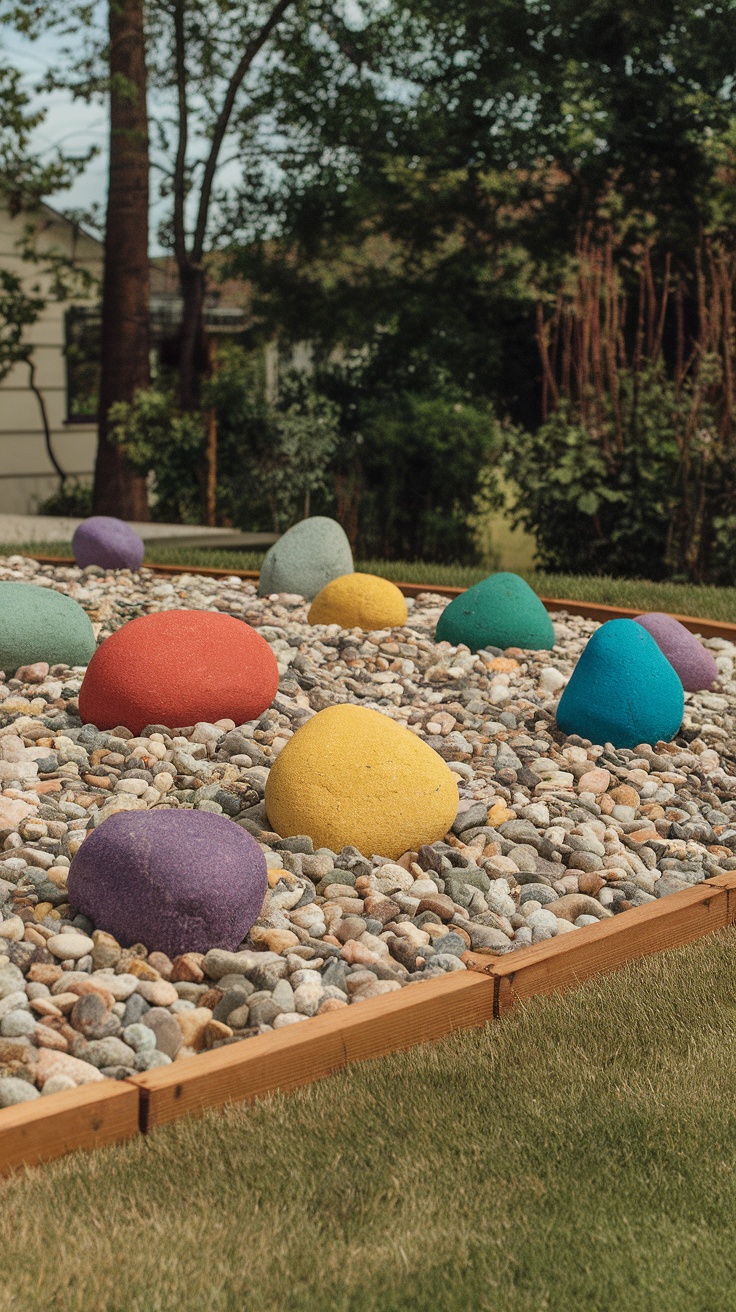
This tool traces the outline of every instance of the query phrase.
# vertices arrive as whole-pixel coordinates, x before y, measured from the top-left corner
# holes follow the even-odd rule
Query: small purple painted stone
[[[72,861],[67,884],[70,905],[93,921],[95,927],[112,934],[124,948],[139,943],[173,957],[189,951],[205,953],[212,948],[237,949],[260,914],[267,887],[266,860],[260,847],[251,835],[228,818],[209,811],[155,810],[116,812],[90,833]]]
[[[710,688],[718,676],[718,668],[712,655],[684,625],[666,613],[652,612],[637,617],[636,622],[646,629],[654,639],[662,652],[678,674],[685,690],[693,692]]]
[[[94,565],[107,569],[139,569],[142,563],[145,549],[143,541],[133,528],[122,520],[108,516],[92,516],[83,521],[77,528],[73,536],[72,544],[75,561],[80,568]]]

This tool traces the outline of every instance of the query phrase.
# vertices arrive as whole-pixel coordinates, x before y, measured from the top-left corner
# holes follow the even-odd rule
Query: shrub
[[[338,440],[338,413],[336,405],[318,394],[302,379],[285,379],[276,406],[267,402],[260,363],[237,346],[227,345],[218,352],[218,370],[203,390],[202,412],[180,412],[176,407],[172,395],[162,387],[137,392],[133,403],[118,403],[111,408],[111,438],[124,447],[128,461],[141,472],[153,475],[152,510],[156,519],[195,524],[204,522],[206,515],[207,461],[207,411],[214,408],[217,422],[216,506],[218,520],[241,528],[282,530],[310,511],[312,495],[328,491],[328,468]]]
[[[477,556],[475,517],[500,502],[490,465],[500,449],[500,429],[490,407],[449,396],[423,395],[406,391],[396,395],[386,395],[361,407],[359,461],[363,484],[359,514],[358,550],[362,556],[443,562],[473,563]]]
[[[92,514],[92,484],[82,484],[78,480],[67,478],[61,487],[56,490],[47,498],[38,505],[38,514],[52,516],[67,516],[77,518],[83,518]]]
[[[679,455],[674,422],[678,406],[673,387],[658,368],[640,375],[637,427],[620,446],[616,439],[615,418],[610,409],[595,432],[581,423],[565,400],[534,433],[508,427],[502,464],[506,475],[518,490],[513,506],[513,521],[535,535],[540,566],[553,572],[662,577],[668,572],[667,554],[670,522]],[[631,405],[631,376],[622,382],[624,403]]]

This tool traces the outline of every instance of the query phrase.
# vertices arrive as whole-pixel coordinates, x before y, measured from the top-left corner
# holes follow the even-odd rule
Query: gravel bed
[[[219,580],[184,574],[165,581],[151,574],[42,566],[21,557],[0,557],[0,579],[32,582],[66,593],[87,609],[99,640],[135,616],[171,608],[215,609],[247,620],[270,642],[279,662],[280,688],[272,708],[251,724],[191,725],[174,736],[152,725],[138,739],[123,727],[102,734],[79,720],[77,697],[84,670],[65,666],[37,667],[34,683],[0,682],[0,1107],[103,1077],[120,1078],[362,1001],[453,970],[464,970],[463,952],[507,953],[641,905],[736,867],[736,689],[733,645],[717,638],[707,641],[721,672],[715,691],[686,695],[684,726],[674,743],[618,751],[561,734],[555,723],[555,703],[596,623],[563,614],[555,617],[556,644],[551,653],[487,650],[476,655],[432,639],[445,600],[428,592],[410,601],[407,627],[371,634],[307,625],[304,599],[287,595],[258,599],[253,584],[235,577]],[[138,945],[125,949],[68,906],[65,888],[69,866],[86,833],[117,809],[198,808],[227,814],[257,837],[266,852],[270,885],[261,917],[238,952],[189,953],[173,960]],[[345,700],[374,708],[409,726],[445,759],[458,778],[461,810],[447,839],[392,861],[378,854],[314,849],[309,837],[282,838],[269,830],[262,799],[269,765],[297,728],[322,708]]]

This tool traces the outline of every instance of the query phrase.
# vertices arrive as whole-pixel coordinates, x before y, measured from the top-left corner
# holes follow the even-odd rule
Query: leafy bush
[[[38,505],[38,514],[42,515],[79,518],[88,517],[92,512],[92,484],[83,484],[74,479],[66,479],[63,486],[58,489]]]
[[[660,578],[678,574],[679,535],[677,529],[681,459],[680,437],[692,403],[687,387],[678,392],[659,364],[621,377],[621,427],[617,435],[616,417],[609,405],[598,425],[582,426],[569,403],[564,401],[534,433],[508,428],[502,462],[506,475],[519,491],[512,509],[514,520],[536,536],[540,566],[562,572]]]
[[[478,517],[503,501],[495,481],[495,464],[501,448],[501,429],[488,402],[474,400],[451,380],[445,371],[415,353],[409,360],[388,361],[385,349],[354,353],[318,367],[314,384],[339,405],[341,437],[333,458],[336,515],[348,534],[355,552],[362,558],[421,559],[443,563],[474,563],[478,557]]]
[[[204,391],[204,404],[216,408],[218,432],[218,506],[229,521],[240,526],[258,526],[279,532],[313,511],[313,496],[330,507],[334,496],[331,464],[339,439],[339,410],[335,404],[315,390],[303,375],[286,375],[280,380],[278,402],[274,405],[267,401],[261,362],[236,346],[226,346],[218,352],[218,370]]]
[[[490,408],[445,396],[421,395],[407,391],[365,403],[361,411],[359,461],[363,484],[359,517],[358,550],[363,556],[471,563],[477,558],[475,517],[499,502],[494,480],[489,476],[491,459],[500,450],[500,429]]]
[[[299,379],[287,379],[281,389],[277,406],[267,402],[260,364],[237,346],[225,346],[218,354],[218,370],[203,390],[201,413],[179,412],[170,393],[161,387],[138,392],[132,404],[118,403],[111,408],[111,437],[124,447],[128,461],[140,472],[153,475],[153,514],[159,520],[196,524],[204,522],[207,480],[207,411],[214,408],[217,422],[217,464],[216,501],[218,521],[242,528],[281,531],[310,511],[312,495],[327,492],[329,463],[338,441],[338,408]]]
[[[153,518],[167,522],[198,524],[204,521],[204,463],[206,435],[201,415],[177,412],[172,396],[161,389],[138,390],[132,403],[116,402],[110,409],[110,439],[123,446],[128,462],[140,473],[154,475]]]

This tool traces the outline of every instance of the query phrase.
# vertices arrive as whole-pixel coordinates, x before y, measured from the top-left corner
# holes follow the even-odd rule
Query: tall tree
[[[366,132],[375,126],[382,101],[392,99],[387,76],[391,25],[379,0],[362,0],[352,6],[351,29],[341,0],[159,0],[148,9],[150,74],[163,110],[156,115],[155,163],[161,167],[171,210],[160,234],[173,253],[178,268],[183,304],[178,363],[180,404],[183,409],[195,408],[206,361],[203,337],[203,307],[213,255],[237,236],[256,232],[256,213],[268,208],[285,160],[297,155],[305,166],[320,167],[317,125],[324,115],[340,115],[345,126],[359,118]]]
[[[614,220],[633,251],[643,235],[655,235],[662,249],[691,261],[714,185],[720,192],[712,145],[727,128],[736,108],[736,3],[732,0],[657,0],[645,6],[621,5],[618,0],[506,0],[490,6],[467,0],[409,0],[396,24],[391,64],[403,92],[387,137],[367,130],[352,134],[335,101],[313,121],[326,165],[318,170],[296,152],[286,158],[277,185],[260,211],[257,240],[237,254],[233,266],[263,293],[256,308],[291,337],[309,337],[326,356],[338,341],[359,347],[371,342],[390,367],[417,368],[417,353],[445,367],[463,388],[515,402],[517,417],[538,422],[538,392],[528,381],[540,372],[535,342],[534,302],[538,294],[553,296],[585,225]]]
[[[109,439],[108,414],[113,403],[133,400],[136,391],[150,385],[149,259],[148,252],[149,168],[143,0],[109,0],[109,180],[106,214],[101,339],[101,371],[98,422],[98,441],[93,498],[93,512],[138,520],[148,519],[145,478],[128,464],[123,449]]]
[[[109,110],[109,180],[104,238],[105,250],[102,296],[102,335],[98,446],[93,501],[95,511],[138,519],[147,519],[146,482],[127,462],[123,451],[109,440],[108,411],[115,401],[132,401],[136,391],[150,384],[150,356],[148,240],[149,182],[148,126],[146,109],[145,0],[109,0],[103,5],[90,4],[87,0],[0,0],[0,18],[33,39],[49,29],[68,39],[67,47],[59,45],[57,64],[49,69],[37,90],[65,89],[81,100],[104,100]]]

